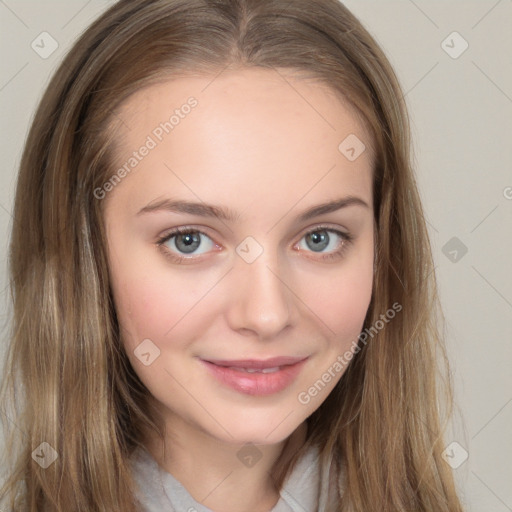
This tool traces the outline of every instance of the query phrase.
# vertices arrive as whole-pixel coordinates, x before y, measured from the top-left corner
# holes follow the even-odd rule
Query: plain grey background
[[[452,422],[447,439],[446,459],[454,469],[461,495],[468,511],[495,512],[512,511],[512,428],[512,69],[512,0],[472,1],[397,0],[366,1],[346,0],[345,4],[363,23],[386,52],[400,79],[410,111],[417,177],[429,225],[442,304],[447,322],[446,336],[460,414]],[[7,286],[6,260],[16,172],[27,131],[37,103],[49,78],[66,51],[88,24],[112,3],[105,0],[44,1],[0,0],[1,48],[0,102],[2,111],[1,133],[2,163],[0,175],[0,237],[1,348],[5,347],[9,317],[9,294]],[[45,51],[51,51],[51,40],[42,32],[47,32],[59,45],[51,55],[41,55],[32,47],[46,37]]]

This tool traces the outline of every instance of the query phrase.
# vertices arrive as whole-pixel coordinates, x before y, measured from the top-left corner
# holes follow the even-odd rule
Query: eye
[[[353,240],[352,236],[348,233],[344,233],[339,230],[323,226],[318,226],[308,232],[300,239],[305,241],[305,244],[299,244],[299,251],[309,251],[320,254],[320,259],[328,260],[342,257],[347,248]]]
[[[177,228],[157,241],[157,245],[164,248],[164,254],[176,262],[181,262],[191,257],[181,256],[179,254],[197,256],[207,252],[217,246],[210,237],[203,232],[192,228]],[[196,252],[199,247],[204,252]]]
[[[175,229],[158,240],[157,244],[162,250],[165,256],[175,263],[193,262],[196,258],[216,248],[220,248],[205,232],[189,227],[184,227]],[[326,226],[318,226],[304,234],[301,239],[306,243],[298,244],[298,251],[309,252],[319,254],[319,260],[329,260],[341,258],[353,239],[351,235]]]

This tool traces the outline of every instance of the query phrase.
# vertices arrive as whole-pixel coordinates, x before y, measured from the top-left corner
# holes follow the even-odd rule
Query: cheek
[[[347,348],[360,334],[371,299],[373,282],[373,259],[368,251],[358,257],[352,258],[346,265],[341,267],[317,281],[318,285],[314,293],[314,300],[308,301],[313,304],[312,310],[317,314],[318,320],[323,326],[329,340],[337,346],[338,350]]]
[[[186,312],[186,305],[194,301],[196,293],[179,292],[187,289],[181,287],[182,278],[173,279],[171,283],[167,283],[162,276],[147,276],[134,277],[130,282],[120,284],[115,294],[116,298],[116,308],[123,333],[123,342],[133,348],[144,339],[148,338],[158,340],[164,339],[166,335],[180,320]]]
[[[183,351],[204,333],[209,317],[211,303],[204,299],[208,297],[220,277],[216,274],[203,274],[199,276],[185,269],[172,272],[159,262],[127,258],[116,267],[112,274],[112,282],[117,313],[122,335],[122,341],[131,358],[134,350],[144,339],[150,339],[163,351],[170,353]]]

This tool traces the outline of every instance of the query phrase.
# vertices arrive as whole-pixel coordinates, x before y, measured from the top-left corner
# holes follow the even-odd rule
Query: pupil
[[[328,246],[329,240],[329,236],[325,230],[310,234],[307,238],[307,242],[310,249],[315,250],[321,250]],[[308,242],[311,240],[313,241],[313,246]],[[320,243],[324,242],[323,245],[319,246],[318,243],[322,244]]]
[[[183,234],[177,237],[176,244],[179,250],[186,253],[190,253],[194,251],[198,247],[200,243],[198,236],[191,233],[186,233],[188,234]],[[184,247],[180,247],[180,242],[184,243]]]

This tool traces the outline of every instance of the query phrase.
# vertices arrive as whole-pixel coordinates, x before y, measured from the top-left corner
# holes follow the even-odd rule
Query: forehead
[[[144,193],[149,201],[154,187],[161,187],[165,175],[174,186],[189,188],[188,193],[214,194],[218,202],[232,198],[233,192],[239,195],[245,190],[255,193],[260,186],[263,194],[266,186],[287,195],[290,200],[302,191],[315,188],[324,198],[331,188],[345,188],[347,193],[371,194],[372,156],[369,149],[372,142],[355,109],[331,89],[318,81],[301,79],[280,70],[246,69],[226,71],[216,76],[181,76],[140,90],[128,99],[117,113],[122,123],[118,132],[117,165],[122,165],[140,147],[150,140],[153,147],[137,164],[137,170],[119,188],[130,188],[139,196]],[[354,161],[347,157],[351,145],[361,154]]]
[[[133,125],[149,127],[166,120],[192,97],[198,99],[203,122],[210,116],[238,119],[243,123],[247,114],[254,120],[269,120],[267,116],[270,112],[269,131],[273,126],[278,128],[281,122],[289,123],[294,120],[311,121],[306,125],[293,125],[294,130],[291,135],[299,136],[301,132],[337,131],[345,129],[353,129],[364,137],[367,147],[373,145],[360,114],[340,93],[319,80],[308,78],[299,78],[296,72],[285,70],[271,70],[260,68],[244,68],[244,69],[224,71],[216,75],[193,75],[172,77],[133,93],[120,107],[118,114],[122,120],[121,134],[126,140]]]

